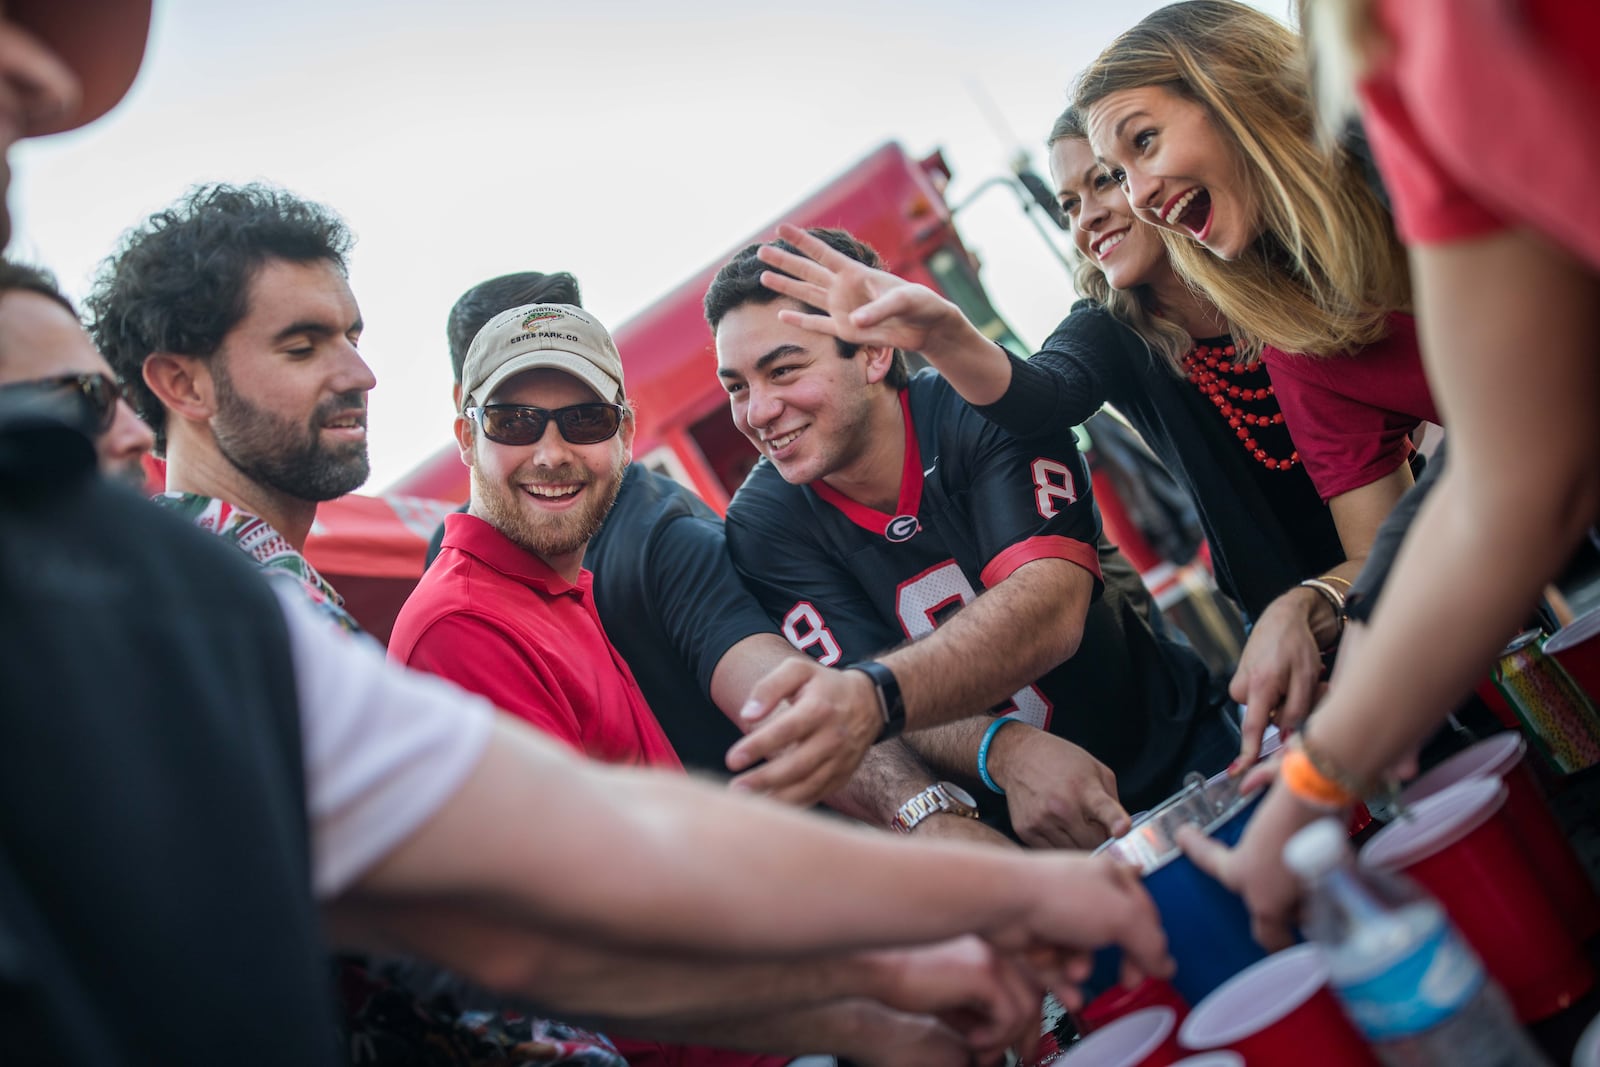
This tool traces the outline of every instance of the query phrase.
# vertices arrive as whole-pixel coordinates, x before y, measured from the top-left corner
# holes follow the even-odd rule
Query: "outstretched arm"
[[[865,1056],[891,1035],[922,1034],[927,1029],[896,1013],[947,1019],[949,1035],[971,1053],[1001,1049],[1036,1031],[1041,988],[1018,965],[975,938],[963,938],[922,949],[873,951],[774,963],[735,962],[605,950],[540,933],[471,908],[446,903],[420,910],[410,903],[367,899],[330,909],[339,942],[432,959],[474,979],[487,993],[468,987],[464,995],[491,1010],[512,1006],[591,1024],[618,1035],[784,1053],[833,1052]]]
[[[1107,862],[1082,856],[1032,856],[1001,849],[908,841],[828,823],[812,816],[663,772],[606,767],[578,759],[510,719],[500,719],[469,778],[436,813],[364,874],[347,892],[349,903],[387,899],[425,910],[447,901],[600,947],[694,953],[708,957],[774,959],[934,941],[975,932],[1006,950],[1034,947],[1069,953],[1116,940],[1140,966],[1162,974],[1168,965],[1153,908],[1134,875]],[[553,811],[565,817],[530,819],[527,813]]]
[[[1529,231],[1511,231],[1469,241],[1413,249],[1412,262],[1427,371],[1450,428],[1451,462],[1411,528],[1365,638],[1341,667],[1338,681],[1308,726],[1308,738],[1327,761],[1357,780],[1375,780],[1428,735],[1480,675],[1600,512],[1600,425],[1594,418],[1600,387],[1600,278]],[[1276,785],[1232,854],[1196,842],[1196,859],[1243,892],[1264,938],[1281,939],[1297,893],[1280,859],[1283,840],[1315,814]],[[1506,353],[1523,350],[1536,337],[1538,357],[1508,369]]]

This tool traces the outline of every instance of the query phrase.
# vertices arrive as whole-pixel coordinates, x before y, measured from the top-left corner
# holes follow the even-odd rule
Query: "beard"
[[[614,503],[625,475],[628,462],[624,453],[610,471],[594,471],[569,464],[541,471],[537,477],[529,478],[518,473],[510,481],[572,484],[583,481],[587,488],[587,499],[572,511],[556,514],[537,512],[526,504],[527,494],[515,484],[501,483],[492,485],[480,475],[481,467],[474,465],[471,470],[472,494],[475,508],[481,508],[484,518],[512,542],[547,561],[580,552],[598,531]]]
[[[355,391],[332,397],[319,404],[304,425],[256,406],[233,389],[220,360],[214,362],[213,372],[217,390],[217,410],[212,425],[217,447],[226,460],[253,481],[295,499],[318,502],[334,499],[364,484],[370,471],[366,440],[346,442],[330,447],[321,442],[320,430],[335,413],[365,408],[365,392]]]

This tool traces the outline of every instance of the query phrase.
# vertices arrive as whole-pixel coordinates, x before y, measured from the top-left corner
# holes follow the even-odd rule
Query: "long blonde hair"
[[[1142,284],[1126,290],[1113,289],[1101,268],[1074,250],[1074,286],[1079,294],[1098,303],[1141,338],[1152,352],[1160,357],[1176,372],[1181,370],[1183,357],[1193,346],[1193,340],[1184,329],[1160,315],[1150,286]],[[1080,112],[1070,106],[1057,119],[1046,142],[1046,148],[1052,148],[1062,140],[1088,140]],[[1137,221],[1134,225],[1145,226],[1145,222]]]
[[[1270,17],[1233,0],[1186,0],[1158,10],[1114,41],[1078,79],[1073,106],[1082,114],[1112,93],[1140,87],[1159,86],[1205,106],[1223,137],[1235,144],[1249,166],[1244,169],[1263,214],[1263,234],[1235,260],[1225,262],[1182,235],[1162,229],[1174,269],[1204,292],[1234,326],[1236,345],[1253,357],[1264,343],[1289,352],[1329,355],[1348,352],[1383,338],[1389,313],[1412,305],[1405,253],[1386,210],[1368,186],[1358,161],[1343,149],[1323,150],[1315,134],[1305,53],[1298,34]]]

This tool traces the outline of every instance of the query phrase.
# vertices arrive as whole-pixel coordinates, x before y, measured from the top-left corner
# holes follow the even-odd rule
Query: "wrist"
[[[1011,773],[1018,746],[1025,744],[1035,729],[1017,719],[1002,718],[989,725],[986,730],[993,730],[993,734],[987,734],[988,746],[986,751],[982,751],[984,767],[997,792],[1003,793],[1011,788],[1013,784]]]
[[[906,725],[905,706],[898,680],[891,669],[881,662],[873,660],[863,660],[845,666],[844,671],[857,673],[866,676],[872,695],[866,706],[876,708],[879,727],[874,743],[885,741],[901,735]]]
[[[1342,588],[1323,578],[1314,578],[1301,581],[1295,592],[1302,595],[1302,599],[1308,598],[1305,618],[1319,651],[1327,652],[1336,647],[1343,633],[1345,600]]]

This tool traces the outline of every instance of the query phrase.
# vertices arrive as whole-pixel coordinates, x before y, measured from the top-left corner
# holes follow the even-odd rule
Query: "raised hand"
[[[801,252],[800,256],[771,244],[759,248],[758,257],[776,270],[763,273],[761,281],[767,288],[824,312],[819,314],[793,310],[780,311],[782,321],[856,344],[893,347],[938,356],[940,349],[957,340],[982,339],[954,304],[926,287],[859,263],[799,227],[783,224],[778,235]]]

